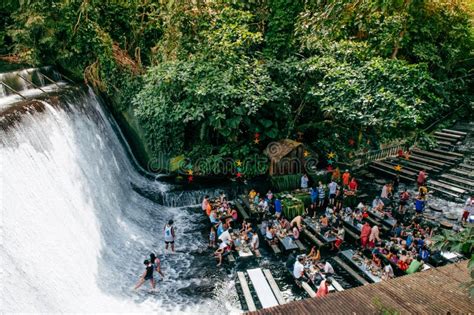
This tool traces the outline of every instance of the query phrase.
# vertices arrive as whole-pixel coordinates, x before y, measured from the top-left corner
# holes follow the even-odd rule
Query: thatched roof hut
[[[282,175],[302,173],[304,166],[304,147],[302,143],[289,139],[284,139],[270,143],[264,151],[264,154],[269,157],[270,160],[269,175]]]

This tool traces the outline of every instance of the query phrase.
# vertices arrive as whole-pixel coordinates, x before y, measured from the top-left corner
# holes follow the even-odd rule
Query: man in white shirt
[[[323,271],[326,274],[334,274],[334,270],[332,266],[329,262],[326,262],[324,266]]]
[[[304,272],[304,267],[303,262],[304,264],[304,258],[300,256],[294,264],[293,275],[297,280],[306,281],[307,283],[308,279],[305,277]]]
[[[259,250],[259,238],[257,233],[255,232],[257,231],[253,231],[251,242],[251,247],[253,250],[256,256],[258,256],[260,255]]]
[[[231,238],[230,234],[228,230],[224,231],[219,237],[220,241],[221,239],[223,243],[227,243]]]

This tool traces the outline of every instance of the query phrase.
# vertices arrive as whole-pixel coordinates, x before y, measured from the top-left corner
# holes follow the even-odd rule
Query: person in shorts
[[[410,193],[409,193],[406,188],[400,195],[399,208],[399,212],[400,214],[404,214],[405,210],[405,206],[407,205],[408,201],[410,198]]]
[[[146,268],[141,277],[139,281],[134,288],[135,290],[137,289],[147,281],[150,281],[152,288],[153,289],[155,289],[155,283],[154,279],[153,274],[155,268],[153,264],[149,260],[145,260],[143,264],[147,267]]]
[[[329,205],[333,206],[335,202],[336,192],[338,187],[337,183],[333,180],[328,184],[329,194]]]
[[[169,220],[167,224],[165,225],[164,229],[164,233],[165,249],[167,250],[169,245],[171,245],[171,249],[173,253],[175,250],[174,244],[175,238],[175,233],[173,225],[173,220]]]

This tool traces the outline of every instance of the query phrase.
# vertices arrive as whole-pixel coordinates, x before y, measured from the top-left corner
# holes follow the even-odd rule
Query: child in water
[[[215,246],[216,234],[214,226],[212,226],[210,231],[209,238],[209,247],[210,247],[214,248]]]

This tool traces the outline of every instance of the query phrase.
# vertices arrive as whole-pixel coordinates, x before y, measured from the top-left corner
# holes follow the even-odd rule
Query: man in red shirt
[[[420,171],[418,175],[417,181],[418,187],[426,185],[425,184],[426,178],[426,174],[424,169],[420,170]]]
[[[332,282],[331,279],[327,278],[321,282],[316,294],[316,297],[325,297],[329,292],[329,286],[330,286]]]
[[[346,169],[346,170],[342,176],[343,184],[344,186],[348,186],[350,181],[350,175],[349,170]]]
[[[349,185],[349,189],[352,191],[357,191],[358,185],[356,181],[355,177],[353,177],[350,182]]]
[[[365,248],[367,246],[369,237],[371,232],[371,228],[368,222],[366,221],[362,227],[360,236],[361,246]]]

